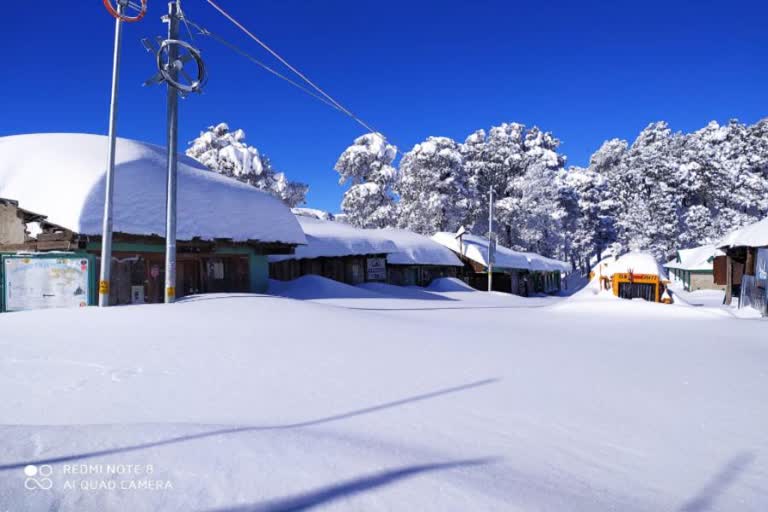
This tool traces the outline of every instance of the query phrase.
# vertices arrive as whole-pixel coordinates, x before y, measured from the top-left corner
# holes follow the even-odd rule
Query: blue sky
[[[693,131],[713,119],[723,122],[733,117],[751,123],[766,115],[768,66],[765,22],[768,12],[765,2],[667,1],[628,2],[404,1],[217,1],[338,99],[407,150],[431,134],[463,139],[472,131],[508,121],[535,124],[559,137],[570,164],[583,165],[605,139],[616,137],[631,139],[649,122],[666,119],[674,130]],[[7,2],[0,39],[4,63],[0,81],[0,135],[58,131],[106,133],[114,24],[99,1],[84,2]],[[343,191],[332,168],[338,156],[364,130],[349,119],[273,77],[214,42],[197,35],[211,74],[206,93],[181,102],[181,143],[189,142],[206,126],[223,121],[246,131],[249,140],[292,178],[310,183],[309,206],[336,211]],[[162,87],[142,88],[140,84],[155,71],[153,60],[140,46],[140,38],[166,33],[159,18],[168,8],[165,0],[149,0],[150,12],[144,21],[126,27],[121,85],[119,135],[164,144],[165,96]],[[269,62],[269,57],[202,0],[183,0],[188,17]]]

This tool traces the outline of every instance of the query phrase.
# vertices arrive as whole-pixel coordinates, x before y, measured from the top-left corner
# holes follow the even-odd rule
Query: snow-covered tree
[[[512,181],[523,174],[524,144],[525,127],[518,123],[505,123],[491,128],[487,134],[484,130],[478,130],[467,138],[461,148],[470,189],[468,194],[470,215],[468,225],[474,233],[483,236],[488,236],[489,203],[489,194],[492,189],[495,203],[508,197]],[[496,234],[503,233],[500,242],[505,245],[509,245],[513,237],[509,226],[499,228],[498,224],[494,230]]]
[[[664,122],[653,123],[641,132],[630,148],[625,141],[614,140],[606,142],[592,157],[589,170],[607,179],[610,199],[615,202],[614,218],[617,229],[617,240],[622,249],[638,248],[651,251],[660,259],[666,259],[677,249],[715,241],[731,230],[763,218],[768,212],[768,120],[763,120],[750,127],[731,119],[725,126],[713,121],[700,130],[689,134],[673,133]]]
[[[396,190],[400,198],[398,208],[398,225],[403,228],[427,235],[440,231],[455,231],[468,220],[470,191],[459,144],[447,137],[430,137],[425,141],[418,144],[402,158]]]
[[[344,213],[346,222],[360,227],[375,228],[391,226],[395,221],[395,207],[392,189],[397,173],[392,165],[397,153],[397,148],[387,143],[381,134],[369,133],[358,138],[340,156],[334,168],[340,174],[339,183],[343,185],[348,181],[352,184],[344,195],[341,206]]]
[[[210,127],[191,143],[186,152],[187,155],[198,160],[210,170],[235,178],[243,182],[248,183],[277,197],[291,207],[305,203],[308,186],[302,183],[289,181],[284,173],[276,171],[272,166],[271,161],[256,148],[247,144],[245,132],[241,128],[232,132],[226,122]]]
[[[616,240],[615,225],[615,201],[611,198],[607,179],[590,168],[570,168],[564,177],[565,183],[564,190],[571,194],[571,199],[576,201],[577,209],[568,208],[568,217],[563,226],[570,248],[570,257],[583,269],[589,268],[589,263],[592,258],[601,259],[604,251]]]
[[[559,142],[551,133],[541,131],[538,127],[527,128],[520,123],[505,123],[491,128],[488,133],[481,129],[469,136],[461,147],[471,191],[468,196],[471,211],[469,225],[474,233],[488,236],[489,191],[493,190],[494,198],[495,235],[501,244],[521,250],[534,250],[545,254],[563,256],[568,244],[561,226],[569,214],[574,211],[575,204],[565,182],[558,178],[563,168],[565,158],[557,153]]]

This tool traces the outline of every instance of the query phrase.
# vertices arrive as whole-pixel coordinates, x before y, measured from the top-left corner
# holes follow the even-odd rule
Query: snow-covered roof
[[[724,248],[745,246],[748,247],[764,247],[768,246],[768,217],[760,221],[741,228],[730,233],[715,245],[719,248]]]
[[[617,273],[622,274],[627,273],[653,275],[664,276],[663,270],[659,265],[657,261],[650,253],[635,251],[623,255],[616,259],[611,258],[607,260],[603,260],[602,264],[606,264],[607,268],[601,274],[611,276]]]
[[[571,270],[570,264],[549,258],[533,253],[518,252],[497,244],[496,248],[494,268],[502,269],[514,269],[540,271],[562,271],[566,272]],[[455,233],[439,232],[432,236],[432,240],[473,261],[487,267],[488,247],[489,243],[488,239],[474,235],[465,234],[460,238],[464,241],[461,246]]]
[[[292,213],[297,216],[314,218],[322,220],[334,220],[334,215],[326,211],[312,208],[302,207],[295,207],[291,209]]]
[[[570,272],[573,266],[569,263],[542,256],[535,253],[525,253],[530,265],[530,270],[539,271],[555,271]]]
[[[394,242],[397,251],[387,255],[387,263],[397,265],[434,265],[463,267],[462,263],[451,250],[428,237],[410,231],[389,228],[381,231],[384,236]]]
[[[664,264],[664,267],[668,269],[677,269],[693,271],[712,271],[714,257],[723,253],[717,250],[714,245],[706,245],[687,249],[678,250],[676,258]]]
[[[83,235],[100,235],[102,230],[108,141],[106,136],[83,134],[32,134],[0,138],[0,196],[15,199],[24,208],[46,214],[49,222]],[[241,241],[279,242],[291,244],[303,244],[306,240],[295,217],[281,201],[253,187],[210,171],[194,160],[180,154],[178,170],[178,215],[177,236],[179,240],[190,240],[197,237],[206,241],[219,238]],[[164,148],[127,139],[118,139],[114,192],[114,232],[139,235],[165,235],[166,174],[166,152]]]
[[[455,253],[460,254],[469,259],[486,267],[488,266],[488,247],[489,243],[488,239],[466,233],[461,237],[462,243],[455,233],[445,232],[439,232],[431,237],[436,242],[450,249]],[[525,270],[530,269],[530,264],[525,253],[517,252],[502,246],[497,245],[494,266],[500,269],[521,269]]]
[[[395,244],[389,240],[382,230],[361,229],[348,224],[332,221],[326,221],[310,217],[298,216],[297,219],[306,236],[307,245],[298,247],[293,255],[282,256],[272,256],[268,259],[273,262],[295,259],[309,259],[323,257],[336,257],[393,253],[397,251]]]

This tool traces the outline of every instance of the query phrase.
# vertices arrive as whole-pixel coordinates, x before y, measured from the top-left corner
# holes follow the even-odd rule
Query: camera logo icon
[[[25,480],[24,485],[25,489],[30,490],[50,490],[53,486],[53,482],[51,478],[48,478],[53,474],[53,469],[51,465],[28,465],[24,467]]]

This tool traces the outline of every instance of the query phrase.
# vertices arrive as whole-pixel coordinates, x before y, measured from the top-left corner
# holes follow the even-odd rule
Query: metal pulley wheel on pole
[[[198,50],[179,38],[180,24],[183,18],[181,7],[181,0],[174,0],[169,3],[169,12],[165,20],[169,25],[167,39],[161,40],[159,48],[155,48],[152,42],[146,38],[143,42],[148,51],[155,53],[158,73],[144,83],[145,86],[165,82],[167,86],[167,179],[166,224],[165,286],[164,299],[165,303],[173,303],[176,297],[176,271],[177,191],[178,149],[178,95],[200,92],[205,82],[205,67]],[[185,65],[190,62],[194,62],[197,69],[194,77],[186,71]]]
[[[109,140],[107,170],[105,184],[105,199],[102,232],[101,263],[99,285],[99,296],[98,303],[100,307],[107,307],[109,303],[111,272],[112,248],[113,209],[114,181],[114,173],[116,154],[116,130],[118,95],[119,73],[121,54],[122,26],[123,22],[135,22],[143,18],[146,13],[147,0],[141,0],[140,4],[127,0],[116,0],[116,7],[111,0],[104,0],[104,4],[107,9],[115,18],[115,27],[113,67],[108,140]]]

